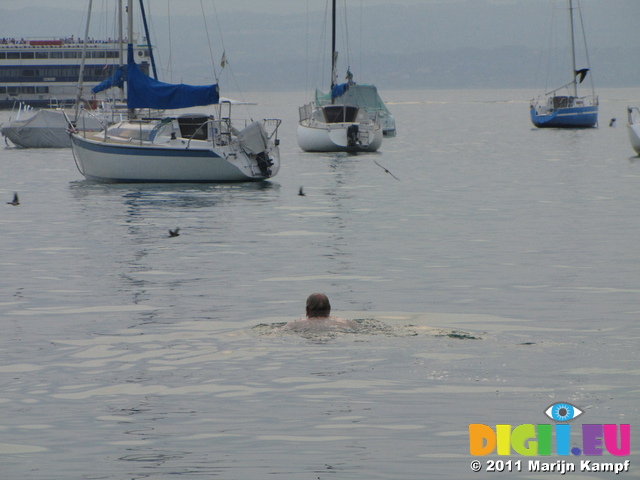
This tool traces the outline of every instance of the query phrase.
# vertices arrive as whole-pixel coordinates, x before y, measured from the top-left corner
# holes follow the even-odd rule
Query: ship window
[[[26,69],[22,71],[22,76],[26,77],[30,77],[37,76],[38,74],[38,70],[34,69]]]
[[[0,52],[0,59],[6,59],[6,52]]]
[[[36,93],[41,94],[48,94],[49,92],[49,87],[43,86],[37,86],[36,88],[35,86],[36,92]]]
[[[10,95],[18,95],[20,91],[20,87],[13,87],[9,86],[11,87],[7,87],[7,93]]]
[[[7,88],[5,87],[0,87],[0,94],[6,94],[7,90]]]
[[[35,58],[34,52],[32,51],[28,51],[26,52],[22,52],[21,54],[21,58],[24,59],[31,59]]]
[[[35,94],[35,87],[31,86],[26,86],[28,87],[21,87],[21,93],[28,94]]]
[[[50,52],[50,58],[52,59],[56,59],[63,58],[62,55],[63,52],[57,51],[52,51],[54,52]]]
[[[119,58],[119,52],[117,51],[108,51],[106,52],[107,58]]]
[[[104,51],[95,51],[94,54],[94,58],[105,58],[106,54],[106,52]]]
[[[7,59],[19,59],[20,57],[20,52],[7,52]]]
[[[64,52],[64,58],[77,58],[77,53],[79,52],[73,51],[66,51],[68,52]]]
[[[36,52],[35,53],[35,58],[38,59],[45,59],[49,58],[49,56],[48,52],[38,51]]]

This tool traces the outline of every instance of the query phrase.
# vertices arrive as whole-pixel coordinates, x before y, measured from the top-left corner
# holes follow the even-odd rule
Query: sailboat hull
[[[533,106],[530,111],[532,123],[539,128],[589,128],[597,126],[598,118],[598,105],[593,106],[584,106],[578,107],[560,108],[543,113],[539,113]]]
[[[640,123],[628,124],[628,132],[631,145],[635,152],[640,156]]]
[[[268,176],[261,172],[256,163],[243,153],[229,147],[222,149],[201,148],[195,146],[186,150],[181,139],[173,141],[174,145],[152,146],[148,145],[140,146],[116,143],[112,144],[87,138],[80,133],[71,135],[72,150],[79,170],[88,180],[111,183],[126,182],[232,182],[261,181],[276,175],[279,169],[279,154],[277,147],[273,147],[269,155],[274,164],[269,169]]]
[[[312,152],[374,152],[378,150],[382,142],[383,137],[382,128],[376,124],[371,124],[368,129],[358,124],[359,132],[359,141],[355,142],[349,140],[349,136],[348,129],[354,124],[319,124],[313,126],[300,122],[297,128],[297,137],[299,146],[303,151]]]

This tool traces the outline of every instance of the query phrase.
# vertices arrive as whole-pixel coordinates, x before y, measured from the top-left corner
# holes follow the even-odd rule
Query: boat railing
[[[266,129],[267,127],[271,127],[271,132],[268,136],[270,140],[272,139],[277,146],[279,144],[278,133],[278,129],[282,122],[282,119],[275,119],[271,118],[269,119],[263,119],[263,123]]]
[[[312,117],[313,107],[313,103],[309,103],[301,107],[299,107],[299,120],[302,121],[310,119]]]
[[[640,118],[640,107],[631,107],[631,106],[627,108],[628,114],[628,122],[629,124],[633,124],[637,122]]]
[[[221,146],[231,144],[231,122],[229,118],[216,119],[210,118],[197,127],[188,138],[186,148],[189,148],[192,140],[204,140],[200,138],[203,132],[207,132],[207,136],[205,140],[211,141],[215,145]]]

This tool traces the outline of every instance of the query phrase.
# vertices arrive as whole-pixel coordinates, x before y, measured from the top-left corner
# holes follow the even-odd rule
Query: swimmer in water
[[[313,293],[307,298],[306,305],[306,318],[299,319],[289,322],[281,328],[285,330],[301,331],[318,330],[326,330],[343,329],[352,330],[358,327],[357,322],[330,316],[331,308],[328,297],[320,293]]]

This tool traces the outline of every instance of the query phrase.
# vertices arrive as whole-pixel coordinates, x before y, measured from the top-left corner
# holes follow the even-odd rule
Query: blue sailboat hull
[[[588,106],[561,108],[556,109],[545,114],[538,114],[533,106],[530,110],[531,118],[534,125],[539,128],[588,128],[597,126],[598,116],[598,105],[593,106]]]

